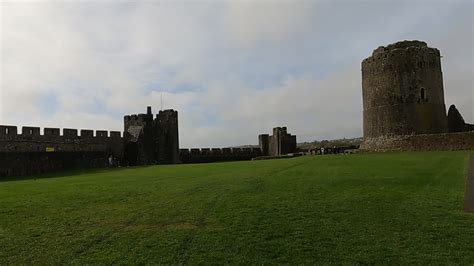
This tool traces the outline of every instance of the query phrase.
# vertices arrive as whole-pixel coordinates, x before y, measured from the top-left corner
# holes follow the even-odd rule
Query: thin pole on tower
[[[161,112],[163,109],[163,100],[162,93],[160,94],[161,100]]]

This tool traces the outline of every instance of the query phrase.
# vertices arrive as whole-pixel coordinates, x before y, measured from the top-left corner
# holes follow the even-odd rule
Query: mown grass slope
[[[462,211],[468,152],[430,152],[426,153],[398,153],[325,156],[308,156],[291,159],[190,165],[173,165],[77,172],[39,178],[13,179],[0,182],[0,264],[11,263],[145,263],[150,262],[173,263],[313,263],[317,262],[412,263],[474,263],[474,215]]]

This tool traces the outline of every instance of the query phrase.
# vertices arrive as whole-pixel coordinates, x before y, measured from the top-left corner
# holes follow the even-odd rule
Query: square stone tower
[[[165,164],[179,163],[179,146],[178,123],[178,112],[173,110],[168,110],[160,111],[154,120],[151,107],[147,107],[147,114],[128,115],[124,117],[124,160],[126,165]]]
[[[179,162],[179,144],[178,121],[178,112],[169,108],[168,110],[159,111],[156,117],[154,125],[154,140],[157,156],[158,163],[164,163],[173,164]]]
[[[273,135],[269,136],[268,134],[263,134],[259,135],[259,145],[263,155],[266,156],[278,156],[296,152],[297,145],[296,136],[292,135],[287,132],[287,127],[274,127],[273,130]]]

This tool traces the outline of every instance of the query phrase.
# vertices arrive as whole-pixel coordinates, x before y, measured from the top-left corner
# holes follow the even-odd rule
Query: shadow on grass
[[[0,183],[5,182],[19,181],[30,180],[53,178],[65,177],[69,177],[86,174],[95,174],[106,173],[128,169],[133,169],[141,166],[133,166],[131,167],[109,168],[95,168],[67,170],[60,170],[52,172],[32,175],[22,176],[13,176],[0,178]]]

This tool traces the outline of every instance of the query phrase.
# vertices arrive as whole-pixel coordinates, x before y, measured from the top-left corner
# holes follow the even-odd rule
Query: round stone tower
[[[426,43],[421,41],[402,41],[375,49],[371,56],[362,61],[363,122],[364,138],[372,138],[381,136],[440,133],[447,131],[447,122],[444,98],[443,83],[440,59],[440,53],[438,49],[428,47]]]

